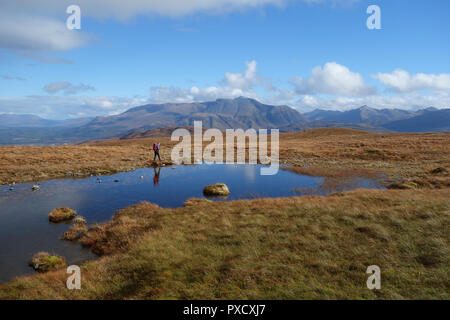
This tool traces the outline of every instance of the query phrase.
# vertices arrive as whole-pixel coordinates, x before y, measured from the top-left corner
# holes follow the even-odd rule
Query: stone
[[[222,183],[217,183],[215,184],[206,186],[203,190],[204,195],[207,196],[227,196],[231,193],[230,192],[226,184]]]

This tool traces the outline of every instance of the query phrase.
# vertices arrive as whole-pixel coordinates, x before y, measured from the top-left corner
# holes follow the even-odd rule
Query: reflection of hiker
[[[159,161],[161,161],[160,154],[159,155],[160,144],[158,143],[154,143],[153,146],[154,155],[154,159],[153,161],[157,160],[156,159],[156,155],[157,157],[158,155]]]
[[[154,169],[154,180],[153,178],[154,185],[159,185],[160,172],[160,168],[158,168],[158,171],[155,167]]]

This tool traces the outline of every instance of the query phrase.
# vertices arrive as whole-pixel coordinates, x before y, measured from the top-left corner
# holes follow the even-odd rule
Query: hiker
[[[154,143],[153,146],[154,155],[154,159],[153,161],[157,160],[156,159],[156,156],[158,156],[160,162],[161,160],[159,152],[160,148],[160,144],[158,143]]]

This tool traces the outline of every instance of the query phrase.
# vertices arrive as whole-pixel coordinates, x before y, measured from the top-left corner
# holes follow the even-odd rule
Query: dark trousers
[[[156,156],[158,156],[160,162],[161,160],[160,156],[159,151],[156,151],[155,149],[154,154],[154,162],[156,160]]]

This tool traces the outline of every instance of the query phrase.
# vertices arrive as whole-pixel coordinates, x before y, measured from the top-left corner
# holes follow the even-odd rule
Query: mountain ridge
[[[314,128],[335,127],[381,132],[397,132],[450,131],[448,116],[450,109],[438,109],[430,107],[415,111],[409,111],[398,109],[377,109],[366,106],[346,111],[337,111],[318,109],[302,114],[288,106],[282,105],[278,106],[265,104],[250,98],[240,97],[233,99],[218,99],[214,101],[185,103],[148,104],[131,108],[118,115],[64,120],[47,120],[33,115],[0,115],[0,144],[56,144],[78,142],[89,140],[115,138],[128,135],[132,137],[145,136],[147,131],[159,128],[178,127],[191,127],[196,120],[202,121],[203,128],[216,128],[224,130],[229,128],[278,129],[282,132],[300,131]],[[19,119],[26,119],[22,124]]]

